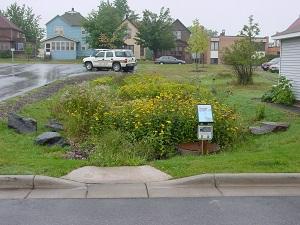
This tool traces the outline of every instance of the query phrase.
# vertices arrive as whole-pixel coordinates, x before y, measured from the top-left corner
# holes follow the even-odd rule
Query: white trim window
[[[180,31],[174,31],[173,33],[176,39],[177,40],[181,40],[182,38],[182,32]]]
[[[56,42],[56,51],[60,51],[61,49],[61,42]]]
[[[64,36],[64,27],[62,26],[56,26],[54,29],[54,33],[57,35]]]
[[[215,41],[212,41],[211,44],[211,51],[218,51],[219,49],[219,42]]]
[[[66,42],[61,42],[61,51],[65,51],[66,49]]]
[[[24,49],[24,43],[16,43],[16,51],[23,51]]]
[[[70,42],[66,42],[66,51],[69,51],[70,49]]]
[[[75,50],[75,43],[74,42],[70,42],[70,50],[73,51]]]

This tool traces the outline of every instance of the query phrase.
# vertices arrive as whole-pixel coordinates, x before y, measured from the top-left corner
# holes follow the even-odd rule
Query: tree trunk
[[[199,69],[199,64],[198,51],[196,54],[196,60],[195,58],[196,64],[196,71],[200,70]]]
[[[154,62],[158,57],[158,50],[153,50],[153,54],[154,52],[153,57]]]
[[[202,53],[202,66],[204,69],[204,53]]]

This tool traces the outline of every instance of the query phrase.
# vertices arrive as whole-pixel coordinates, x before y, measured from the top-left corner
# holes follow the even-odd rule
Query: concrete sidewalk
[[[65,198],[67,199],[102,198],[106,199],[111,198],[166,198],[191,197],[209,197],[232,196],[300,196],[300,174],[207,174],[186,178],[166,181],[145,183],[111,183],[93,184],[76,182],[64,179],[39,176],[0,176],[0,199],[54,199]]]

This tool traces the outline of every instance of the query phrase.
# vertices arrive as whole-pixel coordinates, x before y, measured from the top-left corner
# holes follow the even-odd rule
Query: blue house
[[[91,55],[92,51],[89,47],[86,41],[87,34],[82,26],[82,22],[86,19],[78,12],[74,11],[74,7],[72,10],[68,12],[61,16],[58,15],[48,22],[46,25],[47,36],[45,40],[43,41],[45,54],[53,59],[58,60],[70,60]]]

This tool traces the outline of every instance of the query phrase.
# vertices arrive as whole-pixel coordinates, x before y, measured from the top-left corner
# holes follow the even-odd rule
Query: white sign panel
[[[198,126],[198,139],[201,140],[205,141],[209,141],[213,139],[213,127],[211,126]]]
[[[199,123],[213,123],[213,119],[212,106],[210,105],[199,105],[197,106],[198,110],[198,117]]]

